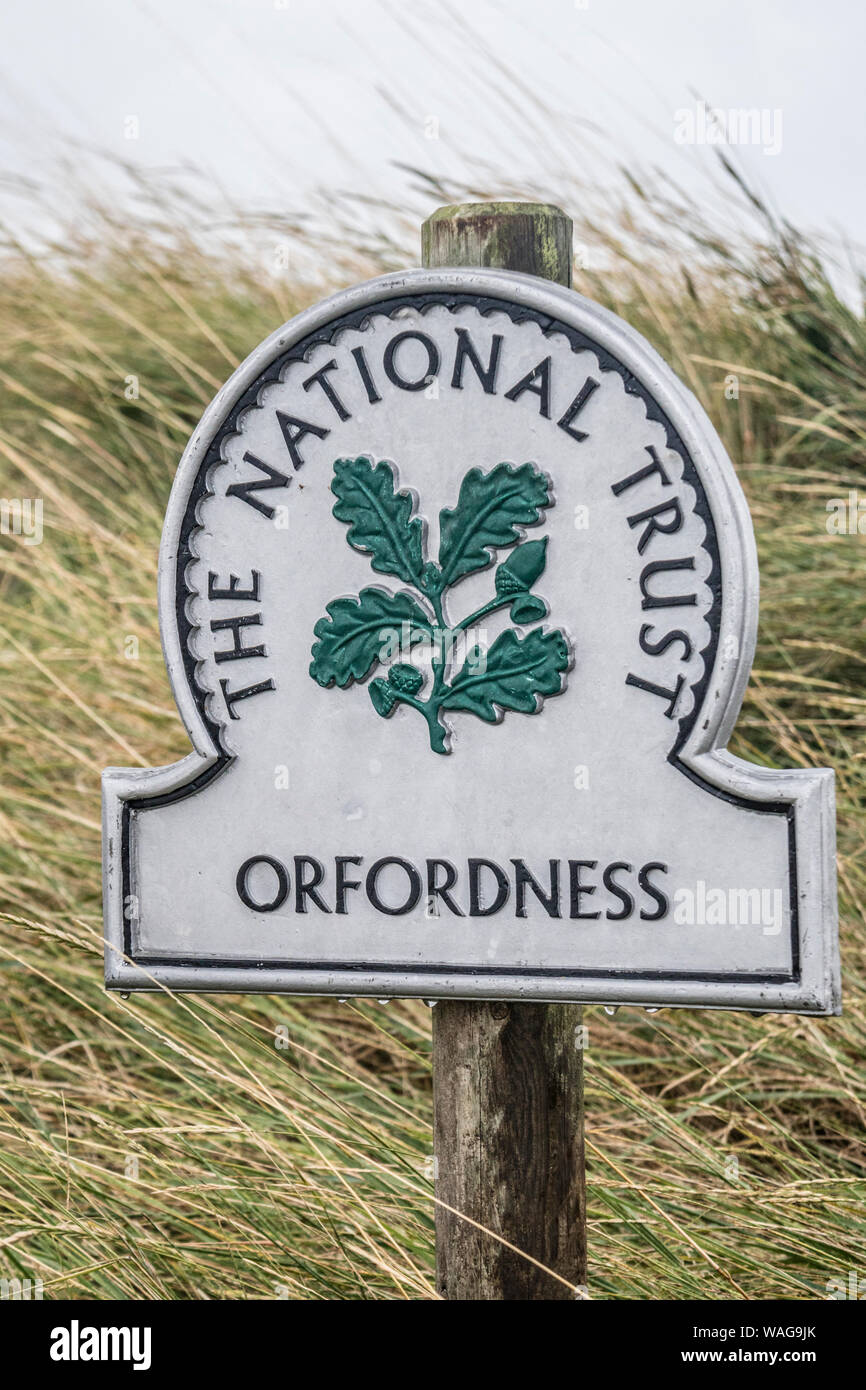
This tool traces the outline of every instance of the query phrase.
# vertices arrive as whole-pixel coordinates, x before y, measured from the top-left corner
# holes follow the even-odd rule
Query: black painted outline
[[[715,660],[721,617],[721,568],[717,534],[707,496],[696,467],[677,429],[648,389],[611,352],[584,333],[547,314],[502,297],[454,291],[429,291],[383,300],[335,318],[276,357],[232,406],[209,446],[189,494],[180,533],[176,563],[175,607],[186,678],[203,722],[218,753],[217,762],[184,786],[156,796],[123,799],[121,852],[123,905],[131,896],[131,824],[133,814],[191,797],[222,773],[233,760],[222,744],[222,728],[207,714],[207,692],[198,683],[190,639],[195,629],[186,614],[187,601],[195,595],[186,582],[187,567],[195,560],[190,537],[200,527],[195,514],[202,498],[215,495],[207,488],[207,473],[222,462],[222,442],[239,432],[240,416],[256,404],[263,388],[278,381],[288,364],[305,361],[313,347],[330,343],[345,329],[363,329],[366,321],[375,316],[393,318],[400,309],[411,308],[423,313],[440,305],[452,312],[468,306],[485,315],[504,311],[515,324],[535,322],[545,335],[563,334],[575,352],[589,351],[597,358],[601,372],[614,371],[621,376],[626,392],[642,399],[648,418],[663,425],[668,447],[683,459],[683,480],[691,487],[697,500],[694,510],[706,526],[703,546],[712,561],[707,583],[713,598],[706,617],[711,639],[701,653],[704,671],[691,688],[693,701],[691,713],[679,720],[679,734],[666,759],[704,791],[737,806],[764,814],[785,814],[788,826],[790,921],[792,973],[779,974],[648,971],[532,968],[392,963],[366,963],[233,959],[169,956],[135,956],[132,947],[132,922],[123,914],[124,953],[136,966],[149,967],[168,965],[215,969],[348,972],[410,975],[442,974],[493,977],[500,975],[578,979],[700,980],[705,982],[762,984],[801,983],[797,850],[793,804],[757,802],[713,787],[682,762],[679,754],[701,710]]]

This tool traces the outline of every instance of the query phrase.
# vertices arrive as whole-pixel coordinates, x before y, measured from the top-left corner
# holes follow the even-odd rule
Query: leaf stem
[[[396,701],[405,703],[416,709],[423,717],[428,725],[431,749],[437,753],[446,754],[448,750],[446,744],[446,730],[439,720],[440,701],[435,697],[435,689],[427,701],[421,701],[406,693],[398,692],[395,697]]]
[[[454,633],[464,631],[480,618],[497,609],[508,605],[519,595],[511,594],[496,597],[462,620],[450,630]]]

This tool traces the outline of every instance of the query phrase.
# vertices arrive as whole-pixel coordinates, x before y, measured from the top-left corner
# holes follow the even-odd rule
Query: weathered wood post
[[[438,1206],[436,1220],[437,1288],[448,1300],[573,1300],[586,1278],[585,1199],[581,1007],[530,1003],[441,1001],[433,1013],[434,1139]],[[422,257],[425,267],[481,266],[524,272],[571,286],[572,222],[558,207],[527,203],[480,203],[439,208],[422,226]]]

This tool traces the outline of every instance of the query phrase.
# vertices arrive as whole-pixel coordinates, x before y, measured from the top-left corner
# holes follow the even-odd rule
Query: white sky
[[[53,159],[67,140],[151,167],[188,163],[206,171],[237,204],[297,211],[316,186],[404,198],[408,177],[394,168],[395,160],[460,176],[468,158],[494,166],[513,181],[530,180],[551,190],[586,173],[612,181],[616,165],[659,165],[701,197],[710,152],[674,143],[674,112],[702,96],[717,107],[781,110],[782,149],[774,156],[752,147],[740,151],[742,166],[784,213],[800,224],[862,240],[866,205],[863,102],[866,7],[857,0],[574,0],[262,0],[7,0],[0,28],[0,173],[49,179]],[[548,107],[533,128],[515,114],[512,80],[499,64]],[[124,122],[137,116],[139,139],[124,138]]]

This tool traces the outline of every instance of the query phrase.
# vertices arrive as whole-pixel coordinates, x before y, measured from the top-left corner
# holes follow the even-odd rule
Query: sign
[[[630,327],[567,289],[516,273],[451,269],[391,275],[344,292],[302,314],[257,348],[213,401],[184,454],[168,507],[159,567],[159,610],[169,677],[195,752],[170,768],[108,770],[104,776],[106,977],[109,987],[590,1001],[830,1013],[839,1010],[832,772],[752,767],[725,751],[749,674],[757,621],[758,572],[749,514],[732,467],[700,406]]]

